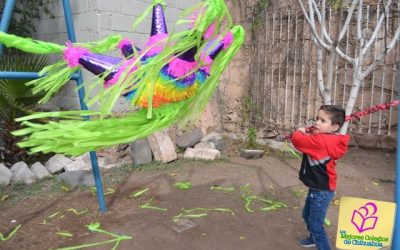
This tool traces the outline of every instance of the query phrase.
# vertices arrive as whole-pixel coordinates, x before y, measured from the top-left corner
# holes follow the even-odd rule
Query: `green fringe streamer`
[[[167,105],[161,107],[153,110],[153,117],[151,120],[147,119],[147,111],[143,109],[135,113],[131,113],[124,117],[117,117],[85,121],[81,120],[61,120],[58,122],[50,122],[46,124],[38,124],[26,121],[22,123],[28,127],[12,133],[16,136],[30,136],[18,144],[21,147],[29,147],[32,153],[41,152],[48,153],[50,152],[61,153],[69,155],[80,155],[86,152],[117,144],[131,142],[148,135],[163,128],[165,128],[176,122],[181,118],[180,111],[183,106],[187,105],[188,101]],[[59,112],[59,117],[64,116],[63,112]],[[66,115],[71,118],[71,111]],[[75,114],[79,115],[78,110]]]
[[[12,48],[16,48],[23,51],[28,53],[39,54],[46,54],[61,53],[65,47],[66,46],[59,45],[54,43],[38,41],[39,40],[34,40],[30,38],[24,38],[2,32],[0,32],[0,43],[4,44],[7,47]]]

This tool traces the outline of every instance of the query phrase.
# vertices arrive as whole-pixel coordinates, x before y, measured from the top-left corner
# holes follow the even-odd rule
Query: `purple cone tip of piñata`
[[[64,49],[63,56],[64,59],[67,63],[70,68],[74,68],[78,66],[79,66],[79,59],[84,55],[89,53],[89,50],[85,48],[77,47],[73,47],[73,44],[69,41],[67,41],[66,44],[67,47]]]
[[[133,45],[131,41],[127,38],[123,38],[125,39],[121,40],[117,46],[120,50],[121,49],[122,54],[126,57],[130,57],[134,52],[133,49]]]
[[[152,22],[151,32],[150,36],[153,36],[159,34],[166,34],[168,33],[164,15],[163,8],[161,4],[158,4],[153,7]]]
[[[190,62],[194,62],[195,60],[195,55],[197,52],[197,47],[193,47],[188,50],[177,56],[179,58],[186,61]]]
[[[105,81],[111,79],[116,70],[117,69],[113,70],[122,60],[121,58],[114,57],[106,55],[103,55],[91,53],[88,53],[83,55],[79,58],[79,64],[80,64],[86,69],[92,73],[96,75],[100,75],[107,71],[112,70],[114,71],[109,74],[109,75],[105,77]]]

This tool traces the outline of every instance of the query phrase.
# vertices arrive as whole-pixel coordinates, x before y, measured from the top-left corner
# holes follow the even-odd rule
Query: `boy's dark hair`
[[[320,110],[322,110],[329,114],[331,117],[332,125],[336,125],[335,124],[339,125],[341,128],[345,121],[345,111],[341,106],[335,105],[322,105],[320,108]]]

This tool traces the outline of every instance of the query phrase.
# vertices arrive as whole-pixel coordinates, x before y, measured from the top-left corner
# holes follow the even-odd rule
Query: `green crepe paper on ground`
[[[87,244],[70,247],[60,248],[56,249],[59,250],[73,250],[87,248],[91,248],[96,246],[114,243],[114,245],[112,249],[113,250],[117,249],[118,246],[121,240],[131,240],[132,238],[131,236],[119,235],[106,231],[100,228],[100,223],[97,222],[87,225],[87,227],[91,232],[95,232],[107,235],[112,237],[113,239],[96,243]]]
[[[151,205],[151,203],[153,199],[153,198],[151,199],[147,202],[144,204],[138,207],[145,209],[150,209],[163,211],[167,211],[169,209],[158,207]]]
[[[186,182],[178,182],[174,184],[174,187],[182,190],[187,190],[192,188],[192,184],[188,181]]]
[[[327,218],[326,217],[324,221],[325,225],[330,226],[331,224],[330,220]]]
[[[173,221],[176,223],[182,218],[199,218],[204,217],[208,215],[207,211],[214,211],[218,212],[229,213],[233,215],[235,215],[235,214],[231,209],[225,208],[195,208],[193,209],[182,209],[182,213],[181,213],[178,215],[173,217]],[[203,213],[193,213],[199,211]]]
[[[66,210],[73,213],[76,215],[79,215],[84,214],[88,212],[88,209],[87,208],[81,211],[79,211],[73,208],[69,208],[71,209]]]
[[[60,219],[64,217],[64,215],[62,213],[62,211],[58,211],[50,215],[45,219],[43,221],[41,224],[46,224],[48,223],[50,219],[52,219],[58,215],[60,215],[61,216],[57,218]],[[70,208],[65,211],[71,212],[76,215],[79,215],[84,214],[88,212],[88,210],[87,208],[81,211],[79,211],[73,208]]]
[[[133,198],[136,198],[142,195],[151,189],[148,188],[146,188],[144,189],[131,194],[132,199]]]
[[[204,109],[219,83],[219,79],[222,73],[237,52],[244,41],[245,34],[242,26],[234,26],[231,30],[234,39],[230,47],[220,52],[212,64],[209,76],[192,97],[183,101],[164,105],[153,109],[151,105],[154,85],[161,69],[172,60],[174,55],[186,51],[195,46],[202,46],[215,37],[208,39],[202,38],[204,32],[211,23],[217,23],[216,27],[220,27],[219,34],[225,34],[231,26],[231,19],[225,4],[223,0],[206,0],[194,8],[201,11],[194,23],[193,29],[171,34],[168,39],[166,48],[146,64],[140,64],[140,58],[123,72],[116,84],[109,88],[103,90],[103,80],[99,79],[92,84],[86,94],[85,100],[89,100],[89,107],[96,105],[101,109],[97,111],[73,111],[41,113],[16,119],[21,122],[26,128],[13,132],[13,135],[26,137],[18,145],[29,149],[31,153],[43,152],[48,153],[52,152],[68,155],[80,155],[89,151],[94,151],[117,144],[128,143],[147,136],[157,131],[178,123],[183,125],[198,118]],[[122,94],[129,90],[135,89],[136,93],[131,105],[136,105],[139,97],[143,94],[147,95],[149,109],[142,109],[138,112],[125,114],[119,117],[112,114],[112,110]],[[49,92],[56,92],[67,78],[63,78],[64,73],[57,75],[61,70],[61,65],[56,64],[45,70],[48,78],[41,81],[35,82],[37,92],[44,88]],[[44,118],[54,118],[58,119],[45,124],[38,124],[30,121],[39,117]],[[99,86],[100,94],[95,96],[92,92]],[[129,73],[131,67],[138,67],[135,71]],[[89,121],[84,121],[88,115],[92,115]],[[222,23],[228,28],[222,28]]]
[[[61,211],[58,211],[50,215],[45,219],[43,221],[41,224],[46,224],[50,221],[48,220],[51,219],[55,217],[61,213]]]
[[[19,229],[20,229],[22,225],[20,224],[18,225],[6,236],[4,236],[1,232],[0,235],[0,241],[6,241],[15,235]]]
[[[61,232],[56,232],[56,235],[64,237],[73,237],[73,234],[69,232],[65,231],[59,231]]]
[[[106,191],[105,193],[104,191],[104,195],[107,195],[115,193],[115,189],[111,188],[107,188]],[[96,196],[97,195],[97,191],[96,187],[91,187],[90,190],[92,195]]]
[[[227,187],[213,186],[209,188],[212,190],[218,190],[228,192],[232,192],[236,189],[233,187],[229,187],[229,188]]]
[[[254,212],[254,211],[251,207],[254,201],[268,206],[263,207],[258,210],[262,211],[267,211],[276,210],[280,208],[285,208],[288,206],[287,205],[281,202],[278,202],[267,199],[265,199],[255,195],[248,195],[244,194],[240,197],[245,201],[245,208],[247,212]]]

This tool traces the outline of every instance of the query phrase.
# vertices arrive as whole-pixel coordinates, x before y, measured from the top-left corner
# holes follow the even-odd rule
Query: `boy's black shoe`
[[[308,237],[308,238],[300,240],[298,243],[300,246],[307,248],[311,247],[315,247],[316,246],[312,238],[310,237]]]

